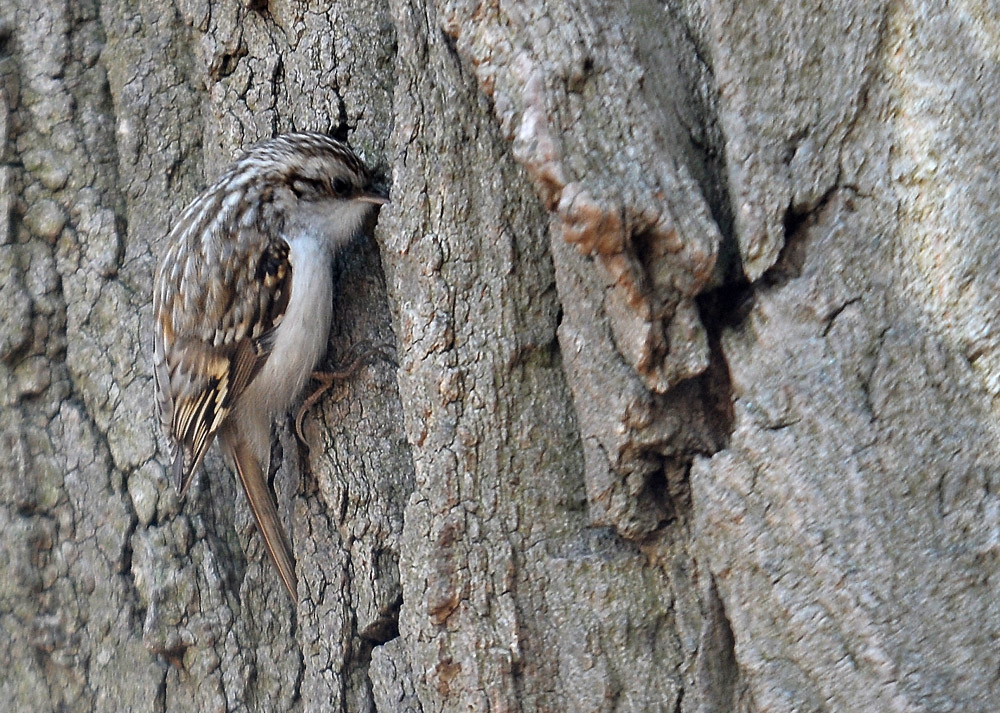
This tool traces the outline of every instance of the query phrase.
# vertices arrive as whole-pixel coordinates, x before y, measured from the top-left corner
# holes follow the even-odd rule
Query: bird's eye
[[[334,194],[339,197],[345,197],[350,194],[352,186],[350,182],[343,178],[336,178],[332,183],[332,189]]]

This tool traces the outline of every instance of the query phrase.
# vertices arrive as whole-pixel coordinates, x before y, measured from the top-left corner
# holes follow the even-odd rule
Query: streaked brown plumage
[[[332,257],[357,232],[367,214],[387,199],[373,189],[367,168],[347,146],[322,134],[302,133],[279,136],[252,148],[186,209],[171,232],[154,280],[154,371],[161,424],[173,447],[172,473],[182,496],[215,437],[235,466],[267,548],[287,589],[295,599],[297,585],[290,543],[278,517],[274,498],[267,484],[272,421],[296,399],[325,350],[332,312]]]

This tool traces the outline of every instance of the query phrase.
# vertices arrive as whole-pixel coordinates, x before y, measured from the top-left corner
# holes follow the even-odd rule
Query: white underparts
[[[298,396],[326,351],[332,315],[333,284],[332,279],[332,257],[355,233],[370,206],[356,202],[333,201],[304,207],[287,221],[284,236],[290,247],[289,259],[292,269],[290,299],[283,318],[277,327],[271,355],[244,395],[242,407],[261,409],[270,418],[286,410]]]

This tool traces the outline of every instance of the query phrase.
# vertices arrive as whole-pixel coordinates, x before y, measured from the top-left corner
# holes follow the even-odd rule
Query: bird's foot
[[[295,417],[295,429],[296,435],[301,444],[310,450],[302,429],[302,423],[305,415],[336,382],[345,380],[356,374],[363,367],[370,363],[373,357],[380,357],[394,364],[393,358],[389,355],[393,352],[390,344],[375,344],[366,340],[353,344],[343,361],[332,370],[316,371],[312,373],[311,377],[320,384],[303,402]]]

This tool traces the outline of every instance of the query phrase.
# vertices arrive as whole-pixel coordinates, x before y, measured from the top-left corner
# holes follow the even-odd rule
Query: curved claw
[[[391,345],[383,344],[374,344],[369,341],[360,341],[351,347],[346,358],[335,369],[328,371],[314,371],[312,376],[320,385],[303,402],[296,414],[294,423],[296,436],[308,451],[310,449],[302,430],[302,423],[305,415],[336,382],[345,380],[358,372],[361,368],[369,363],[372,357],[377,356],[395,364],[394,359],[387,353]]]

